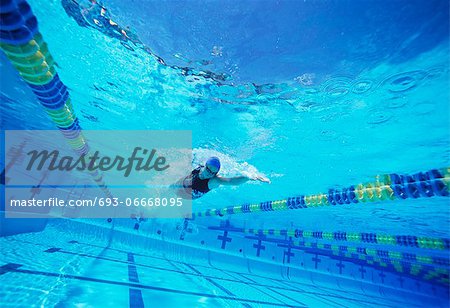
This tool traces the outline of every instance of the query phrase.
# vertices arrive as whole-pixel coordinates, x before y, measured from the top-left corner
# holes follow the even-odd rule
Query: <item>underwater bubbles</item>
[[[305,73],[293,79],[296,81],[300,84],[304,86],[310,86],[314,84],[315,73]]]
[[[380,124],[384,123],[388,121],[392,118],[392,114],[388,112],[384,111],[376,110],[370,110],[368,113],[367,123],[370,124]]]
[[[352,92],[356,94],[362,94],[372,89],[374,84],[373,80],[365,79],[363,80],[358,80],[352,84],[351,89]]]
[[[346,95],[350,91],[352,80],[347,77],[343,77],[337,76],[329,79],[322,83],[321,87],[321,91],[326,95],[335,98],[341,97]]]
[[[393,109],[401,108],[405,106],[408,102],[408,100],[406,96],[396,96],[389,98],[389,100],[387,102],[387,107]]]
[[[402,92],[414,89],[419,85],[427,74],[426,72],[421,70],[416,70],[418,71],[413,71],[396,74],[389,77],[382,81],[381,86],[387,88],[388,91],[393,92]]]
[[[223,54],[223,47],[221,46],[213,46],[212,50],[211,51],[211,55],[215,56],[216,57],[221,57]]]
[[[427,75],[426,76],[427,79],[433,79],[441,77],[443,74],[448,73],[448,67],[444,66],[438,66],[431,68],[426,71]]]

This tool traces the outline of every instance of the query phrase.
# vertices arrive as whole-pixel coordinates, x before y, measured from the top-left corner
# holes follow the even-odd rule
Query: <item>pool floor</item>
[[[406,298],[402,300],[373,294],[367,294],[362,290],[343,290],[286,279],[267,274],[253,273],[247,269],[237,270],[233,266],[219,268],[202,259],[185,259],[167,251],[159,250],[149,247],[133,247],[133,243],[106,240],[92,233],[92,225],[89,234],[84,233],[64,232],[64,228],[50,223],[43,232],[22,234],[0,238],[2,257],[0,265],[0,295],[2,307],[151,307],[241,307],[288,307],[373,307],[424,306]]]

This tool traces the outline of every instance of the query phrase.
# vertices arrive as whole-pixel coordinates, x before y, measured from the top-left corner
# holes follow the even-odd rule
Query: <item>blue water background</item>
[[[161,65],[156,58],[133,44],[125,45],[94,27],[80,26],[73,17],[67,15],[60,1],[31,0],[30,4],[39,22],[39,27],[57,64],[58,73],[70,91],[73,104],[83,129],[101,130],[192,130],[195,161],[200,163],[210,155],[218,155],[223,163],[221,174],[225,176],[262,173],[271,179],[271,184],[252,182],[236,187],[220,187],[194,202],[195,211],[316,193],[372,181],[377,174],[418,172],[450,166],[449,51],[449,2],[442,1],[104,1],[112,20],[125,27],[168,65]],[[232,225],[249,228],[368,232],[449,238],[449,210],[447,198],[434,197],[276,212],[234,215],[230,218]],[[121,252],[100,249],[110,233],[62,221],[51,221],[43,233],[3,238],[4,255],[7,262],[24,261],[28,268],[76,274],[114,280],[127,271],[119,263],[101,263],[102,258],[124,258]],[[1,80],[0,91],[0,122],[2,130],[55,129],[54,125],[4,55],[0,53]],[[129,298],[109,285],[104,286],[100,297],[94,295],[99,284],[73,282],[68,289],[64,280],[58,280],[53,291],[42,294],[51,279],[44,277],[41,283],[34,279],[24,283],[25,289],[31,285],[43,304],[54,305],[64,298],[89,298],[90,305],[103,305],[105,299],[126,305]],[[119,233],[139,234],[132,229],[134,223],[127,219],[116,223],[114,239],[135,248],[127,251],[138,252],[143,235],[152,238],[162,228],[164,238],[179,238],[178,221],[172,220],[142,223],[139,240]],[[194,221],[183,245],[195,247],[188,254],[180,252],[174,260],[192,257],[202,244],[190,241],[204,236],[209,249],[232,253],[221,249],[215,233],[207,228],[225,222],[220,218],[205,218]],[[202,290],[198,285],[163,272],[156,274],[139,265],[139,276],[157,286],[168,285],[177,290]],[[72,253],[74,259],[48,258],[47,246],[62,247]],[[150,259],[151,250],[147,247],[137,262],[171,268],[168,264]],[[33,304],[12,286],[8,285],[10,302]],[[86,272],[79,252],[97,256]],[[236,237],[230,248],[248,244],[251,249],[244,254],[254,257],[255,253],[250,244]],[[163,241],[154,241],[152,247],[170,255]],[[223,255],[222,270],[238,268]],[[22,281],[22,274],[8,273],[7,282]],[[212,72],[225,76],[224,80],[206,77],[202,72]],[[184,305],[183,296],[159,297],[162,301],[177,300]],[[70,246],[67,242],[76,238],[81,246]],[[195,74],[183,75],[183,68],[189,68]],[[98,240],[98,246],[82,244]],[[444,306],[446,298],[438,298]],[[150,301],[158,297],[143,298]]]
[[[272,180],[272,184],[251,183],[235,188],[221,188],[209,193],[194,205],[199,209],[278,199],[293,195],[324,192],[328,189],[373,180],[375,175],[394,172],[411,173],[449,165],[448,1],[235,1],[183,2],[179,1],[143,2],[104,1],[112,19],[123,26],[128,25],[138,37],[168,64],[227,74],[229,79],[223,82],[192,76],[183,76],[179,69],[159,65],[155,59],[138,48],[131,52],[114,39],[93,28],[81,27],[67,15],[59,1],[30,1],[42,32],[58,65],[58,72],[69,90],[83,129],[187,129],[193,131],[193,146],[199,162],[213,153],[223,159],[222,175],[235,176],[243,171],[264,173]],[[304,227],[325,227],[332,229],[364,228],[374,231],[400,231],[431,235],[447,235],[448,207],[445,199],[410,201],[356,208],[348,206],[290,213],[288,222],[283,215],[271,221],[270,227],[284,227],[291,223]],[[3,129],[54,129],[54,126],[2,54],[1,61],[3,77],[1,103],[1,120]],[[263,214],[253,223],[266,224]],[[214,46],[220,47],[221,55],[213,54]]]

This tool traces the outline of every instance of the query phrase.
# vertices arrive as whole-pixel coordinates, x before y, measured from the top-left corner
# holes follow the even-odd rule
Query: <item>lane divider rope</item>
[[[331,247],[326,244],[318,243],[312,243],[297,241],[292,242],[293,247],[297,246],[301,249],[318,249],[322,250],[326,253],[340,257],[343,257],[364,262],[368,265],[374,265],[374,264],[387,269],[392,269],[399,273],[418,277],[422,277],[426,280],[432,280],[444,284],[449,284],[449,270],[447,266],[442,267],[431,264],[423,264],[417,263],[412,260],[404,260],[392,259],[385,257],[379,256],[376,250],[369,249],[367,248],[364,253],[352,250],[356,247],[348,247],[344,246],[336,247]]]
[[[89,147],[83,134],[77,117],[74,111],[67,87],[61,81],[55,67],[55,62],[49,51],[48,47],[38,29],[38,22],[26,0],[1,0],[0,5],[0,48],[38,99],[48,115],[65,137],[68,143],[78,155],[89,155]],[[112,195],[99,172],[97,170],[88,172],[107,197],[112,198]]]
[[[295,238],[307,238],[323,240],[338,241],[344,241],[358,243],[365,243],[386,245],[418,248],[423,249],[450,250],[450,239],[446,238],[439,238],[419,237],[411,235],[395,235],[371,233],[345,232],[308,231],[297,229],[292,230],[284,229],[278,230],[270,229],[244,229],[244,233],[259,235],[289,236]]]
[[[312,195],[303,195],[291,197],[282,200],[268,201],[251,204],[249,203],[236,206],[231,206],[219,209],[208,209],[204,211],[193,213],[192,219],[203,217],[219,216],[250,213],[292,210],[349,204],[361,204],[373,202],[385,202],[397,199],[403,200],[409,198],[415,199],[423,197],[427,198],[435,196],[440,197],[448,197],[450,184],[450,167],[447,168],[433,169],[426,172],[421,172],[411,175],[407,174],[401,175],[395,173],[387,175],[377,175],[375,182],[371,182],[363,184],[351,185],[341,190],[335,189],[329,189],[327,193],[320,193]]]

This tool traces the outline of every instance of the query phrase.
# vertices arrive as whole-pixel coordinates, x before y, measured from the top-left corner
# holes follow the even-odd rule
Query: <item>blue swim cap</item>
[[[210,157],[206,162],[206,165],[211,166],[213,166],[217,168],[217,172],[219,171],[221,166],[219,158],[212,156],[214,157]]]

